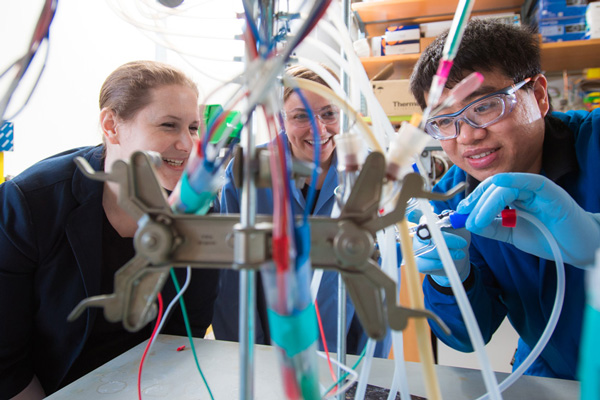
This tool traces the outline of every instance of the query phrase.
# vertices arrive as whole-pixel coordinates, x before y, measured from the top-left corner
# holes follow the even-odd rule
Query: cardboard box
[[[387,116],[409,116],[413,114],[422,112],[409,88],[409,79],[403,79],[400,80],[371,81],[373,90],[376,97],[382,106]]]

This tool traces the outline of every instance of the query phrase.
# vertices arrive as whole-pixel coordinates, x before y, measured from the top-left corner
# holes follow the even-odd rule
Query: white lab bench
[[[206,399],[210,398],[195,364],[187,337],[160,335],[145,360],[142,378],[142,395],[144,399]],[[137,398],[137,378],[140,359],[146,346],[144,342],[48,397],[53,400],[63,399],[110,400]],[[202,370],[209,384],[215,400],[234,400],[239,398],[239,356],[237,343],[202,339],[193,339]],[[565,380],[523,376],[502,394],[505,399],[547,400],[558,399],[579,399],[580,382]],[[476,399],[486,391],[480,370],[451,367],[435,366],[444,399]],[[257,345],[254,350],[255,362],[254,398],[262,400],[280,400],[285,398],[282,389],[276,354],[270,346]],[[368,384],[389,388],[394,370],[393,360],[374,359]],[[407,366],[410,394],[426,397],[420,364],[408,362]],[[321,382],[328,387],[331,382],[326,360],[319,358],[319,370]],[[507,373],[496,373],[499,382],[506,377]],[[347,364],[354,364],[356,356],[348,356]],[[186,348],[182,351],[176,351],[183,344]]]

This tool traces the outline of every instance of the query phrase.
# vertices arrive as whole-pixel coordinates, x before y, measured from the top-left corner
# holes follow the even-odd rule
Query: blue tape
[[[268,313],[271,336],[272,341],[285,351],[289,358],[291,358],[305,350],[317,340],[318,336],[317,319],[314,304],[311,304],[301,311],[292,315],[286,316],[281,315],[268,308]]]
[[[189,214],[194,213],[198,215],[205,215],[210,208],[210,204],[215,196],[215,193],[211,191],[202,191],[199,193],[191,186],[187,172],[186,170],[181,178],[180,197],[181,202],[185,209],[177,211],[187,213]]]
[[[13,146],[13,142],[14,126],[12,122],[6,121],[0,128],[0,151],[13,151],[14,147]]]

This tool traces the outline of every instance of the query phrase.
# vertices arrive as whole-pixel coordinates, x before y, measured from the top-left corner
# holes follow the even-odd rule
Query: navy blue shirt
[[[105,260],[103,249],[103,221],[105,217],[102,203],[103,183],[86,178],[73,161],[78,156],[84,157],[96,171],[103,170],[103,145],[70,150],[39,162],[13,179],[0,186],[0,398],[10,398],[23,390],[36,375],[47,396],[85,372],[79,369],[82,351],[89,355],[88,340],[97,332],[95,322],[104,318],[101,308],[87,308],[76,321],[68,322],[66,318],[80,301],[88,297],[103,294],[102,279]],[[218,271],[194,270],[192,280],[185,297],[194,336],[203,336],[211,321],[213,305],[218,286]],[[174,312],[165,326],[165,333],[185,335],[185,326],[180,312]],[[174,296],[173,284],[165,284],[163,296],[167,304]],[[89,369],[100,366],[105,359],[83,360]],[[117,341],[121,343],[122,335],[132,335],[122,328]],[[185,270],[175,272],[183,283]],[[105,342],[103,346],[113,347],[115,343]]]

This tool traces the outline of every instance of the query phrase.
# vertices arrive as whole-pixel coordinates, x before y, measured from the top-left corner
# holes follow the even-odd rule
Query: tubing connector
[[[338,170],[341,171],[354,172],[359,170],[364,163],[366,156],[364,149],[365,148],[364,143],[359,135],[355,133],[348,133],[346,134],[333,136],[336,144],[338,163]]]
[[[430,137],[422,130],[405,121],[401,126],[397,135],[392,138],[390,144],[388,152],[386,156],[388,163],[386,171],[386,176],[388,180],[398,181],[402,179],[405,174],[413,171],[411,166],[413,161],[414,156],[421,153]]]

